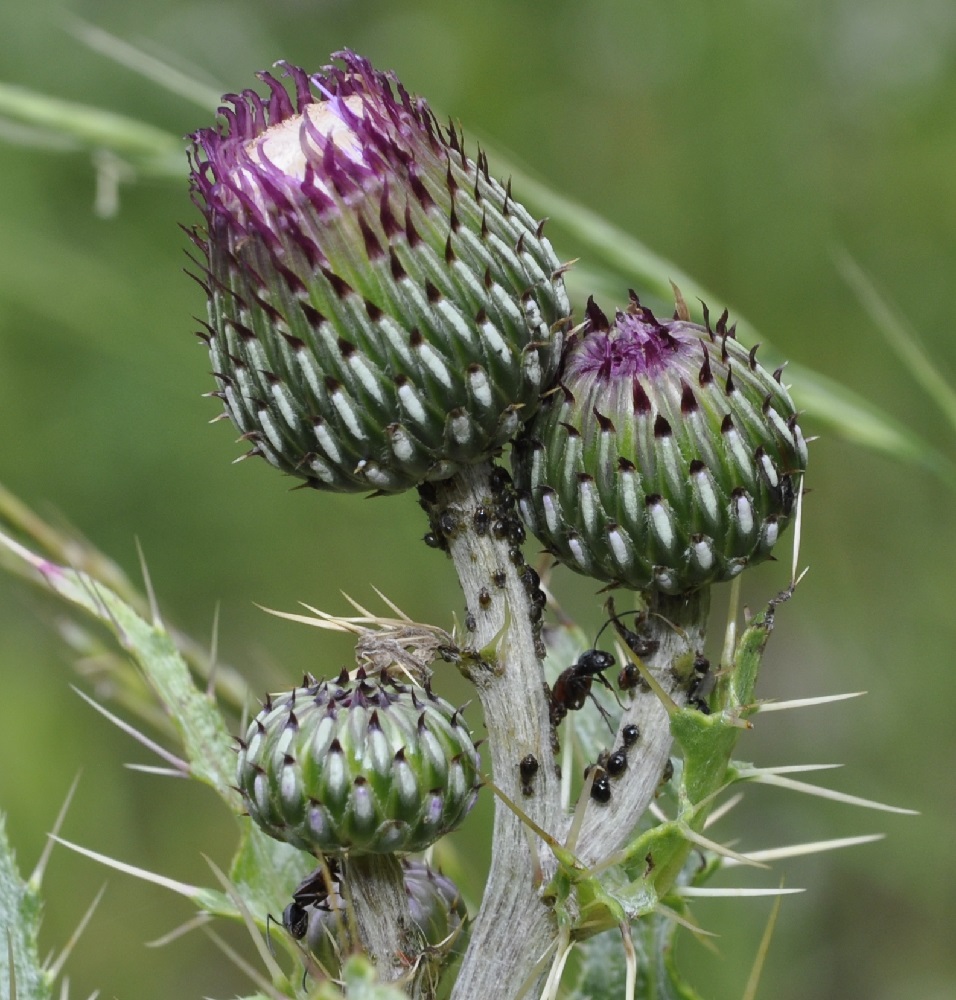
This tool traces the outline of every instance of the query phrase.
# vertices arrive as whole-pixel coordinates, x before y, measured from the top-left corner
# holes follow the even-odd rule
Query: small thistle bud
[[[205,340],[225,410],[255,454],[315,487],[338,491],[400,492],[425,480],[445,479],[462,466],[494,455],[533,413],[541,391],[555,375],[570,309],[557,260],[538,223],[491,176],[483,153],[469,160],[454,125],[443,131],[424,100],[411,97],[392,74],[375,71],[367,61],[347,51],[337,54],[340,63],[311,76],[299,68],[282,63],[294,95],[269,73],[258,74],[270,94],[227,95],[220,127],[194,133],[191,182],[194,199],[205,216],[205,228],[190,233],[201,252],[210,315]]]
[[[240,744],[236,781],[250,817],[269,835],[315,854],[338,855],[421,851],[458,825],[472,807],[477,796],[479,756],[458,711],[426,688],[414,688],[394,681],[386,671],[371,676],[361,668],[351,676],[344,672],[337,680],[316,682],[269,698]]]
[[[462,953],[468,938],[467,911],[458,888],[451,879],[417,859],[402,859],[404,883],[409,902],[410,917],[421,934],[421,947],[439,949],[444,953]],[[307,922],[304,942],[326,970],[333,972],[339,968],[339,956],[343,951],[343,941],[347,945],[352,943],[348,925],[348,909],[339,887],[335,887],[320,906],[310,907],[306,915]]]
[[[736,576],[744,567],[765,560],[788,523],[808,454],[792,402],[777,373],[769,374],[735,338],[724,314],[712,330],[708,317],[704,327],[682,320],[660,321],[631,294],[630,307],[611,322],[590,299],[585,324],[569,340],[557,386],[514,449],[514,469],[523,517],[544,546],[571,569],[605,582],[644,591],[679,594]]]

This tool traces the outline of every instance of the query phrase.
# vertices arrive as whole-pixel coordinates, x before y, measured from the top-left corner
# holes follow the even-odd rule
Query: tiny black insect
[[[660,780],[658,785],[663,785],[669,782],[673,778],[674,772],[674,767],[673,762],[669,757],[664,766]]]
[[[510,487],[512,482],[511,477],[505,469],[499,466],[494,466],[490,474],[489,483],[492,493],[499,495],[503,493]]]
[[[533,792],[532,782],[539,768],[539,763],[537,759],[534,755],[529,753],[519,762],[519,773],[521,781],[521,788],[523,795],[530,796]]]
[[[595,765],[594,768],[595,772],[590,793],[591,798],[597,802],[604,804],[610,801],[611,795],[611,785],[606,771],[599,766]],[[591,768],[589,768],[585,776],[590,773]]]
[[[341,872],[337,861],[328,858],[324,865],[319,867],[303,880],[293,892],[291,901],[282,913],[282,924],[293,938],[300,940],[306,935],[308,928],[308,915],[307,908],[311,906],[319,910],[330,910],[329,895],[337,887],[341,880]]]
[[[613,779],[621,776],[627,768],[628,764],[626,751],[623,749],[618,749],[609,754],[605,765],[607,772]]]
[[[591,690],[594,678],[614,693],[612,688],[602,673],[615,664],[615,657],[611,654],[596,648],[587,650],[580,655],[577,661],[558,676],[551,691],[550,714],[551,724],[556,727],[564,718],[568,712],[581,709],[588,697],[592,699],[613,732],[608,714],[594,696]]]
[[[633,724],[628,724],[623,727],[622,732],[622,740],[625,748],[630,748],[636,744],[640,737],[640,732],[638,727]]]
[[[480,536],[486,535],[491,520],[491,516],[487,508],[483,505],[478,505],[474,512],[473,521],[475,532]]]
[[[646,631],[647,615],[646,611],[638,611],[625,613],[634,616],[634,630],[627,628],[616,611],[613,597],[609,597],[605,606],[609,616],[608,624],[612,624],[622,641],[637,657],[642,659],[656,651],[659,645],[658,641],[647,636]]]

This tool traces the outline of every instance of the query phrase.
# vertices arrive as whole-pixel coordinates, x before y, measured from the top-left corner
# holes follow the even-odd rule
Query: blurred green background
[[[848,0],[655,4],[621,0],[482,1],[170,0],[37,2],[0,4],[0,79],[143,118],[179,136],[213,117],[85,48],[67,29],[74,14],[154,53],[220,92],[252,85],[254,71],[283,58],[317,69],[337,47],[349,46],[398,73],[407,86],[559,190],[601,213],[673,261],[754,323],[782,354],[845,382],[951,455],[956,438],[891,355],[834,268],[833,249],[847,247],[919,331],[943,375],[955,382],[951,315],[956,246],[956,7],[947,0]],[[229,464],[239,452],[226,424],[213,425],[207,359],[192,334],[203,296],[183,274],[185,240],[176,224],[196,221],[184,185],[155,182],[125,187],[117,218],[93,215],[94,173],[86,157],[0,144],[0,481],[58,523],[69,523],[137,576],[136,538],[143,548],[165,617],[205,640],[220,605],[220,657],[241,668],[256,690],[341,666],[347,644],[263,614],[253,602],[292,611],[297,600],[344,613],[340,589],[372,603],[374,583],[417,619],[448,625],[459,608],[448,562],[420,542],[425,526],[413,496],[374,501],[297,491],[263,463]],[[785,1000],[939,1000],[956,996],[954,853],[956,755],[953,588],[947,568],[956,551],[953,492],[930,473],[860,450],[828,433],[813,446],[802,558],[811,570],[795,600],[782,609],[759,689],[764,696],[793,697],[867,689],[867,699],[804,712],[761,717],[739,754],[765,764],[844,761],[844,771],[823,777],[836,788],[921,810],[918,818],[889,817],[759,788],[718,830],[743,848],[885,830],[881,843],[782,867],[788,884],[809,890],[784,902],[760,995]],[[149,762],[145,752],[93,713],[69,688],[77,679],[70,654],[48,627],[50,608],[37,594],[3,576],[0,591],[0,801],[23,871],[30,870],[73,777],[82,777],[63,835],[90,847],[183,880],[209,881],[204,853],[225,866],[233,844],[233,823],[204,789],[126,770],[124,761]],[[158,951],[143,946],[189,917],[188,904],[57,848],[48,875],[44,946],[59,947],[104,879],[107,895],[68,967],[75,996],[224,997],[252,989],[199,932]],[[688,938],[680,947],[705,998],[739,998],[770,903],[700,901],[696,917],[719,934],[716,958]],[[600,619],[593,587],[564,573],[554,579],[562,604],[591,627]],[[784,564],[749,573],[747,598],[756,605],[786,583]],[[488,803],[456,838],[471,859],[483,857]],[[478,899],[483,873],[475,862],[463,877]],[[581,249],[555,232],[559,256],[578,257]],[[464,700],[464,686],[441,679],[442,692]]]

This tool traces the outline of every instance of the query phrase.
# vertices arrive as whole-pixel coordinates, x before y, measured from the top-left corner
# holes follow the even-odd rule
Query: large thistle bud
[[[744,567],[767,559],[789,520],[808,454],[795,410],[778,370],[771,374],[735,338],[724,314],[713,329],[683,320],[661,321],[632,294],[628,310],[617,314],[613,325],[591,299],[583,327],[569,342],[557,385],[514,450],[515,482],[521,492],[520,507],[529,527],[551,553],[572,569],[607,583],[677,595],[736,576]]]
[[[308,678],[304,686],[269,698],[240,743],[236,781],[250,817],[269,835],[312,853],[331,856],[422,851],[459,824],[476,801],[480,758],[458,711],[425,687],[400,684],[385,670],[373,675],[361,669],[331,681]]]
[[[469,160],[454,127],[443,131],[425,102],[409,95],[392,74],[378,72],[365,60],[348,51],[335,55],[341,62],[312,75],[283,63],[293,95],[271,73],[258,74],[270,94],[227,95],[220,126],[193,135],[191,190],[206,222],[191,234],[205,256],[203,283],[209,298],[208,348],[224,409],[258,456],[315,487],[339,491],[400,491],[426,480],[445,479],[462,466],[493,455],[532,413],[558,365],[569,308],[558,262],[537,221],[491,176],[483,153]]]

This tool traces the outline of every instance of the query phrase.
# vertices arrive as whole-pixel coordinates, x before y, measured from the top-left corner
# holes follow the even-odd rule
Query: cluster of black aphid
[[[600,754],[596,763],[588,766],[584,773],[585,780],[594,771],[590,794],[592,799],[602,804],[609,802],[611,797],[611,780],[620,778],[628,768],[628,751],[635,746],[640,737],[639,728],[633,724],[626,724],[621,731],[621,746],[612,751],[604,751]]]
[[[711,714],[711,708],[707,696],[709,692],[710,672],[710,661],[700,653],[697,653],[694,660],[691,676],[687,688],[687,694],[688,698],[687,705],[705,714]]]
[[[519,773],[522,794],[527,797],[533,795],[533,782],[539,769],[539,763],[534,754],[529,753],[519,761]]]

